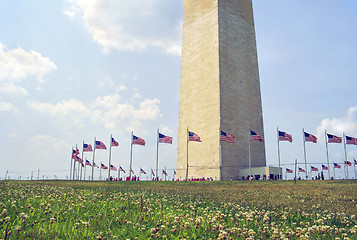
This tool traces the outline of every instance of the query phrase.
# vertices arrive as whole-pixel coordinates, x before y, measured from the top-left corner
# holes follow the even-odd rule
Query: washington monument
[[[211,177],[215,179],[227,180],[238,178],[238,170],[249,167],[249,144],[251,151],[251,167],[260,167],[266,165],[265,149],[264,142],[252,141],[250,146],[250,130],[257,132],[264,140],[260,84],[258,69],[256,41],[252,4],[252,0],[184,0],[183,39],[182,48],[180,94],[178,137],[177,172],[177,178],[185,178],[187,173],[189,178]],[[235,143],[220,142],[220,130],[235,136]],[[195,133],[201,138],[202,142],[187,141],[187,130]]]

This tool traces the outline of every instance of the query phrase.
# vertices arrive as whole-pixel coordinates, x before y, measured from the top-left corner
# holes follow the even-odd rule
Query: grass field
[[[0,239],[165,239],[357,239],[357,181],[301,181],[296,184],[292,181],[218,182],[83,182],[58,181],[0,181]]]

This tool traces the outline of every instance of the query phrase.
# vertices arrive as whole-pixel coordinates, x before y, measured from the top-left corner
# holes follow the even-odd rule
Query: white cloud
[[[123,127],[128,130],[132,130],[133,129],[141,126],[143,121],[149,120],[153,120],[157,119],[160,115],[160,110],[158,104],[161,102],[157,99],[146,99],[140,103],[138,108],[132,105],[126,103],[122,104],[121,103],[111,104],[116,101],[117,101],[117,97],[114,95],[108,96],[97,98],[96,104],[108,108],[104,110],[95,109],[92,114],[92,120],[95,122],[102,122],[107,129],[112,129],[116,128]],[[112,102],[109,104],[107,103]]]
[[[43,114],[53,116],[59,119],[59,120],[68,122],[74,125],[79,127],[83,127],[82,118],[86,117],[90,115],[90,110],[86,108],[86,106],[80,101],[76,99],[72,99],[67,101],[62,101],[54,105],[49,103],[43,103],[32,101],[28,101],[27,103],[30,108]]]
[[[107,108],[111,108],[116,105],[117,105],[121,98],[118,94],[114,94],[114,95],[105,96],[101,97],[99,97],[95,100],[95,104],[98,106],[101,106]]]
[[[173,19],[172,15],[177,13],[177,0],[134,0],[128,1],[106,0],[94,0],[90,1],[84,0],[66,0],[71,5],[64,13],[72,18],[77,15],[81,15],[85,27],[92,36],[94,40],[103,46],[103,51],[108,53],[111,49],[124,50],[142,50],[150,48],[159,48],[169,54],[180,55],[181,49],[181,34],[182,20],[178,17]]]
[[[5,46],[0,43],[0,93],[27,95],[27,90],[20,86],[18,86],[14,83],[31,76],[36,78],[39,83],[43,83],[43,76],[53,71],[57,68],[55,64],[47,57],[43,57],[40,53],[32,50],[31,51],[27,51],[20,47],[14,48],[16,49],[7,50]]]
[[[16,109],[14,105],[10,103],[4,102],[0,102],[0,112],[16,112]]]
[[[80,101],[76,99],[72,99],[67,101],[62,101],[56,104],[36,102],[37,101],[28,101],[27,103],[28,107],[45,115],[49,115],[56,118],[60,121],[70,123],[78,127],[84,127],[83,120],[89,117],[95,123],[99,122],[104,124],[104,128],[111,129],[118,128],[133,129],[142,126],[142,121],[151,120],[155,120],[161,116],[159,107],[160,101],[157,99],[146,99],[139,103],[138,107],[127,103],[120,103],[121,98],[116,92],[115,94],[106,96],[101,96],[94,100],[93,108],[88,108]]]
[[[323,138],[325,130],[332,134],[339,134],[341,135],[344,131],[347,135],[349,134],[353,135],[357,135],[357,106],[354,106],[349,108],[345,116],[338,118],[329,119],[327,118],[322,120],[321,124],[320,125],[317,129],[318,136],[322,137]]]

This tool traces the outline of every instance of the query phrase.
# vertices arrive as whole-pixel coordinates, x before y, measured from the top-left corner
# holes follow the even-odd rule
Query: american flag
[[[342,138],[334,135],[328,134],[327,135],[328,139],[328,143],[340,143],[342,142]]]
[[[316,168],[313,166],[311,166],[311,171],[318,171],[318,168]]]
[[[352,163],[350,161],[346,161],[344,162],[346,166],[352,166]]]
[[[346,138],[346,144],[350,144],[357,145],[357,138],[349,137],[350,136],[345,136]]]
[[[146,174],[146,173],[141,167],[140,172],[141,173]]]
[[[168,176],[168,175],[165,170],[163,170],[163,174],[167,176]]]
[[[109,168],[102,163],[101,164],[101,169],[107,169]]]
[[[340,165],[336,163],[334,163],[334,168],[341,168],[341,165]]]
[[[112,136],[111,145],[112,146],[119,146],[119,144]]]
[[[121,171],[125,173],[125,171],[120,165],[119,171]]]
[[[91,144],[87,144],[83,143],[83,152],[92,152],[93,150]]]
[[[151,170],[152,175],[155,176],[154,172],[155,171]]]
[[[166,136],[163,134],[159,133],[159,143],[165,143],[172,144],[173,140],[173,138],[168,136]]]
[[[279,137],[279,141],[287,141],[292,142],[293,140],[292,141],[292,137],[291,135],[286,133],[287,132],[278,131]]]
[[[174,175],[176,175],[176,170],[174,170]]]
[[[190,131],[188,132],[189,134],[189,141],[193,141],[202,142],[200,138],[196,133]]]
[[[95,167],[99,168],[99,167],[94,161],[93,167]]]
[[[141,138],[134,135],[133,134],[132,144],[140,145],[145,146],[145,140]]]
[[[131,173],[134,174],[134,172],[131,168]]]
[[[92,165],[89,160],[86,159],[86,165],[92,166]]]
[[[81,157],[76,156],[75,155],[74,160],[80,163],[83,163],[83,159],[79,158]]]
[[[354,159],[354,165],[356,165],[357,164],[357,160]]]
[[[117,171],[117,169],[114,165],[110,165],[110,169],[116,171]]]
[[[307,172],[305,170],[299,167],[299,172]]]
[[[100,141],[95,141],[95,149],[105,149],[106,150],[107,149],[104,143]]]
[[[75,149],[73,149],[72,152],[72,158],[75,159],[76,159],[76,157],[79,153],[79,149],[77,148]]]
[[[308,142],[318,143],[317,142],[317,137],[313,135],[306,132],[304,132],[305,141]]]
[[[225,132],[221,130],[221,141],[225,141],[231,143],[235,143],[235,137],[233,135],[226,133]]]
[[[322,170],[328,170],[328,166],[325,166],[323,163],[322,165]]]
[[[258,141],[263,142],[263,140],[261,136],[255,132],[251,130],[250,129],[251,135],[250,140],[254,140],[253,141],[255,140]]]
[[[286,168],[286,173],[293,173],[293,170],[291,169]]]

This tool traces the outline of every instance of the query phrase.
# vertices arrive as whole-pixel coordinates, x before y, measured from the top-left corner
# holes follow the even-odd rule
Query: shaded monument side
[[[243,0],[226,0],[218,2],[219,50],[220,82],[220,108],[221,124],[222,130],[226,131],[232,134],[236,137],[236,144],[222,142],[222,170],[223,180],[226,180],[238,178],[238,169],[247,168],[249,156],[249,143],[250,135],[249,128],[255,131],[264,138],[261,98],[256,45],[252,5],[251,1]],[[251,149],[251,166],[253,167],[266,165],[264,142],[252,142]]]
[[[189,177],[212,177],[214,178],[219,176],[219,142],[218,135],[220,111],[218,48],[218,4],[217,0],[211,1],[203,1],[185,0],[184,11],[183,34],[181,65],[180,96],[178,137],[177,158],[177,177],[185,178],[186,174],[187,146],[187,137],[186,132],[188,127],[190,131],[197,133],[202,139],[202,143],[194,142],[189,142]]]

